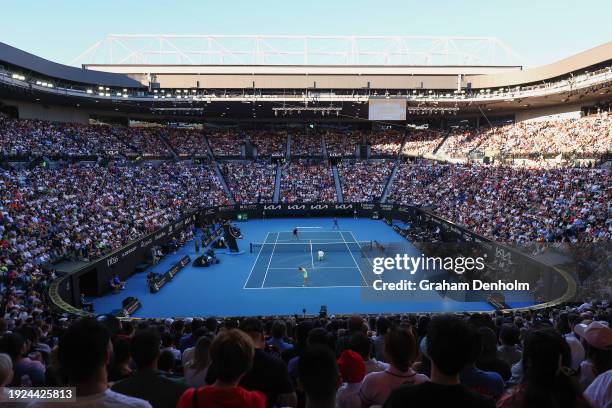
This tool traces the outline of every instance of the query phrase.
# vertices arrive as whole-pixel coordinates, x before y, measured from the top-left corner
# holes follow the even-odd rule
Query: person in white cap
[[[577,324],[574,329],[578,337],[582,339],[586,346],[588,359],[584,361],[581,367],[580,383],[585,385],[588,381],[588,386],[584,392],[584,396],[591,405],[592,408],[608,408],[612,407],[612,330],[603,322],[595,321],[588,324]]]

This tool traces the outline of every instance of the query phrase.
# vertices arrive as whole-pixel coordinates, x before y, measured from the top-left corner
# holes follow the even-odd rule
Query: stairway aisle
[[[273,203],[278,203],[280,198],[280,193],[282,174],[282,166],[280,162],[280,160],[277,164],[275,182],[275,186],[273,198]]]
[[[332,170],[334,178],[336,191],[337,200],[340,204],[344,202],[343,197],[341,185],[338,171],[336,165],[332,165]]]

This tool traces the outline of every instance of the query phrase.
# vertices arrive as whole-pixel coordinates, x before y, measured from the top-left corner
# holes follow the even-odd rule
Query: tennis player
[[[298,269],[298,272],[302,274],[303,278],[303,287],[306,287],[308,283],[308,273],[305,267],[304,266],[300,266]]]
[[[292,232],[292,239],[295,240],[299,240],[298,232],[298,228],[296,227],[295,227]]]
[[[339,230],[339,227],[338,220],[335,216],[333,219],[333,228],[331,229],[335,230]]]
[[[317,260],[319,261],[323,261],[325,256],[325,254],[323,250],[319,249],[317,253]]]

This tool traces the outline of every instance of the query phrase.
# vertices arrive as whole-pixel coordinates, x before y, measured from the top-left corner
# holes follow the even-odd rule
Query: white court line
[[[313,268],[316,269],[358,269],[354,266],[340,267],[319,267],[317,266]],[[273,270],[293,270],[297,268],[281,267],[271,267],[268,269]]]
[[[325,233],[332,234],[345,233],[349,233],[352,231],[344,231],[335,230],[331,231],[303,231],[304,234],[309,233],[314,233],[318,234]],[[276,231],[279,233],[291,233],[294,231]],[[312,227],[315,228],[322,228],[320,227]],[[298,229],[300,228],[299,226]]]
[[[348,231],[348,233],[350,233],[353,238],[354,241],[357,242],[358,242],[352,231]],[[373,267],[373,265],[369,258],[366,256],[365,258],[372,267]]]
[[[258,259],[262,251],[261,248],[257,255],[256,259],[246,280],[243,286],[243,289],[245,289],[247,284],[250,279],[252,273],[258,261]],[[266,242],[270,233],[268,232],[264,240],[264,242]]]
[[[348,285],[346,286],[305,286],[307,287],[299,286],[295,286],[273,287],[261,287],[259,288],[255,287],[249,288],[245,288],[245,290],[258,290],[281,289],[314,289],[337,288],[364,288],[369,286],[364,286]]]
[[[265,281],[267,277],[267,276],[274,253],[279,234],[277,233],[276,239],[271,253],[270,256],[269,262],[266,269],[263,281],[261,287],[263,288],[264,284],[265,286]]]
[[[363,274],[350,249],[347,242],[344,238],[344,236],[345,235],[341,234],[343,240],[346,245],[348,251],[355,264],[355,265],[359,271],[360,274],[363,280],[366,284],[366,286],[368,286],[368,282],[365,278]]]

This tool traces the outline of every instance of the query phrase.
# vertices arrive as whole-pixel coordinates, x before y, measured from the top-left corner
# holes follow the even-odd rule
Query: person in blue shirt
[[[293,348],[293,344],[288,343],[284,340],[286,335],[287,328],[285,322],[281,320],[277,320],[273,323],[271,331],[272,337],[267,341],[267,345],[270,346],[276,347],[280,353]]]

